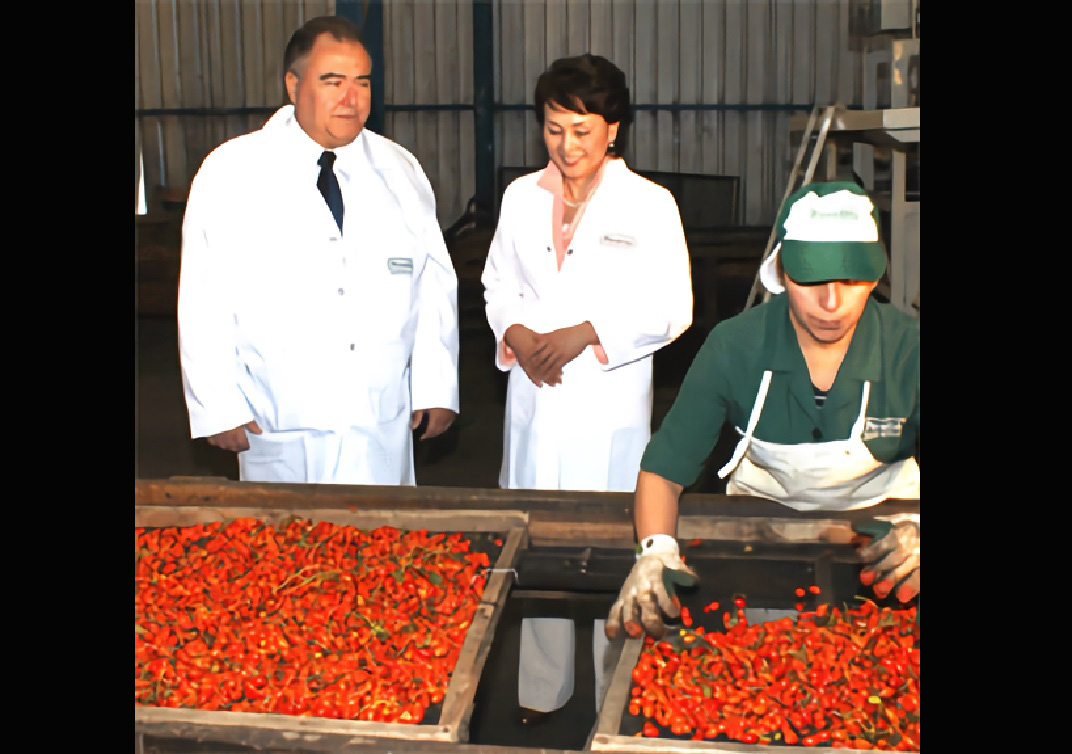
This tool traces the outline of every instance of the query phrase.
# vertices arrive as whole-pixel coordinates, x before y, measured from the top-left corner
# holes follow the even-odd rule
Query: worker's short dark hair
[[[601,115],[608,124],[619,124],[614,144],[608,151],[609,155],[620,156],[625,152],[628,127],[632,120],[629,91],[624,72],[604,57],[587,53],[579,56],[557,59],[538,79],[535,86],[534,101],[537,121],[542,128],[544,124],[544,109],[546,105],[575,112]]]
[[[318,38],[324,34],[330,34],[337,42],[353,42],[362,43],[360,28],[350,20],[336,16],[321,16],[309,20],[292,35],[285,49],[283,60],[283,72],[284,78],[289,71],[299,76],[298,68],[311,51]]]

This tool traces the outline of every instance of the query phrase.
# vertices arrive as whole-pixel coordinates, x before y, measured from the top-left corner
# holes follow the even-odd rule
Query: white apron
[[[862,438],[871,383],[864,382],[860,412],[846,440],[786,445],[758,440],[753,435],[761,413],[772,376],[772,371],[765,371],[746,430],[736,429],[743,435],[730,461],[718,472],[721,479],[732,473],[725,489],[728,495],[749,495],[767,498],[797,510],[850,510],[872,506],[888,498],[920,498],[920,476],[918,463],[912,458],[888,464],[880,462],[873,457]]]

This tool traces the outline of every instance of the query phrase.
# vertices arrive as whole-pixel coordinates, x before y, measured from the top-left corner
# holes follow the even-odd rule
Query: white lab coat
[[[239,455],[243,480],[368,484],[413,484],[410,416],[412,408],[443,407],[458,411],[458,368],[457,281],[435,214],[434,193],[417,161],[401,146],[366,130],[351,144],[334,151],[346,212],[341,234],[316,185],[321,148],[298,127],[291,105],[278,111],[261,130],[225,142],[207,157],[192,184],[184,225],[178,312],[182,370],[192,437],[203,437],[256,421],[265,434],[250,436],[251,450]]]
[[[499,345],[507,328],[516,323],[541,333],[590,321],[610,362],[601,365],[590,346],[564,368],[560,386],[535,388],[518,365],[508,366],[497,349],[496,366],[510,370],[500,483],[503,488],[633,491],[650,430],[652,403],[652,354],[678,337],[691,323],[693,302],[688,252],[676,202],[667,190],[629,170],[622,159],[607,161],[602,178],[578,226],[561,269],[557,267],[551,227],[553,194],[537,185],[540,171],[516,179],[504,192],[498,225],[482,277],[489,323]]]
[[[552,234],[553,194],[538,185],[540,171],[517,179],[504,192],[499,221],[482,278],[486,292],[487,316],[497,342],[496,365],[510,370],[500,485],[509,489],[560,489],[606,491],[634,491],[642,454],[650,437],[653,353],[679,336],[691,323],[693,300],[688,252],[677,206],[670,192],[629,170],[620,158],[607,161],[600,184],[588,204],[559,270]],[[574,694],[575,630],[571,619],[525,618],[521,630],[518,694],[520,706],[542,711],[558,709]],[[535,388],[520,366],[503,362],[501,345],[506,329],[517,322],[541,334],[587,321],[592,324],[610,363],[601,365],[590,346],[563,369],[562,384]],[[593,628],[596,706],[600,707],[604,690],[603,660],[607,644],[601,620]]]

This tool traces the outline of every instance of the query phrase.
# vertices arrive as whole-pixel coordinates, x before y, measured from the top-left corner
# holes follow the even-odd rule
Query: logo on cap
[[[839,242],[844,241],[873,242],[878,240],[878,228],[872,216],[873,205],[869,198],[846,190],[841,190],[821,197],[814,193],[809,193],[794,202],[784,222],[784,239],[815,242]]]

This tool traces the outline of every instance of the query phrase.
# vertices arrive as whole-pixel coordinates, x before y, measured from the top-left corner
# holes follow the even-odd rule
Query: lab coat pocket
[[[265,433],[259,435],[248,433],[250,449],[238,454],[241,481],[283,482],[302,483],[307,482],[307,455],[304,435],[296,433]]]
[[[395,340],[406,335],[407,328],[415,319],[415,281],[418,274],[417,262],[410,253],[403,255],[393,250],[388,254],[371,262],[362,273],[366,276],[365,294],[369,320],[373,322],[386,340]]]
[[[650,283],[650,278],[642,267],[644,260],[636,232],[601,233],[597,242],[588,247],[584,259],[590,267],[591,275],[600,282],[599,288],[606,294],[613,296],[636,287],[638,283]]]

